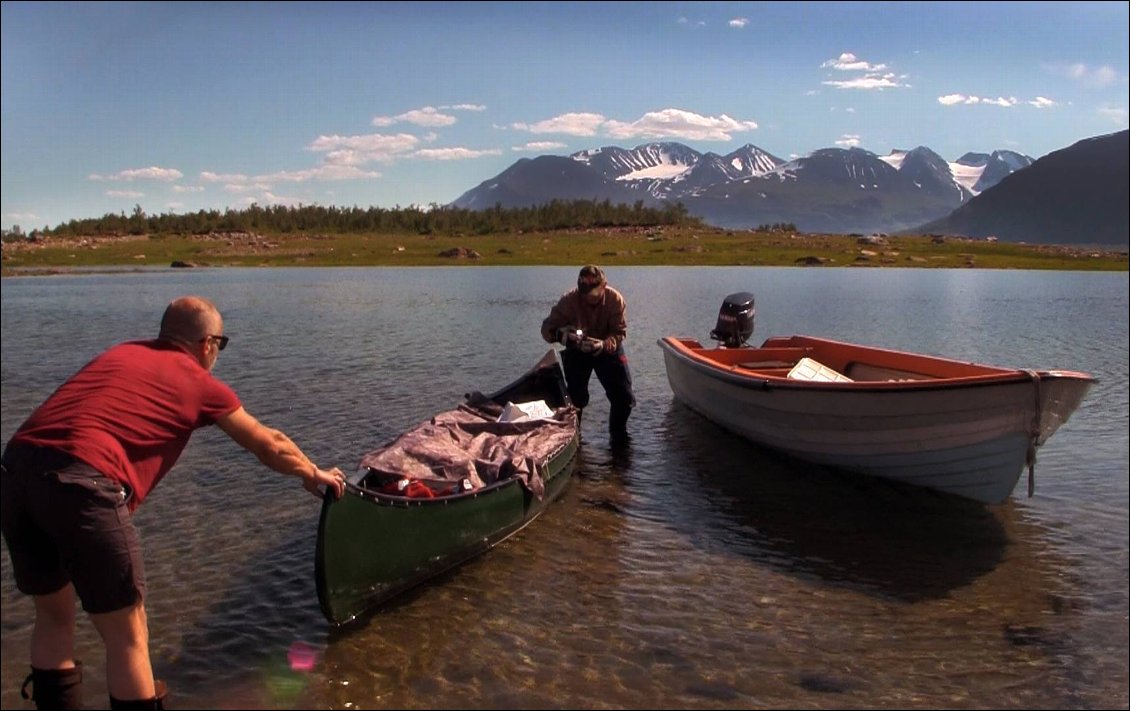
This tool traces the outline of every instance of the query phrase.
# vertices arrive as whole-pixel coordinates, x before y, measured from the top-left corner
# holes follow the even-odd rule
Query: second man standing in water
[[[586,265],[580,270],[576,287],[561,296],[541,325],[541,335],[546,342],[563,344],[562,362],[570,397],[576,407],[583,411],[589,401],[588,385],[591,375],[595,372],[610,402],[609,427],[610,439],[615,443],[624,443],[628,438],[626,424],[635,403],[627,357],[623,345],[627,330],[625,300],[619,291],[609,286],[602,270],[596,265]]]

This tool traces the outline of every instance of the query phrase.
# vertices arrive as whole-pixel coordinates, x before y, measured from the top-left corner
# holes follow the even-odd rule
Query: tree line
[[[537,206],[505,208],[497,204],[492,208],[479,210],[443,206],[394,208],[318,206],[262,206],[255,204],[243,210],[201,210],[193,213],[149,215],[138,205],[131,214],[107,214],[100,218],[70,220],[54,228],[34,231],[27,237],[73,237],[160,234],[205,234],[213,232],[247,232],[271,234],[311,233],[316,234],[389,233],[438,234],[487,234],[546,231],[569,229],[670,226],[702,226],[701,219],[690,216],[683,203],[666,204],[661,207],[645,207],[642,200],[632,204],[614,204],[609,200],[555,200]],[[5,238],[25,237],[16,229]]]

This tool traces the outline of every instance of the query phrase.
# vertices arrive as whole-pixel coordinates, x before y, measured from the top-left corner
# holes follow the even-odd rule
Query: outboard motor
[[[717,320],[715,329],[711,331],[710,337],[716,341],[720,341],[722,346],[728,348],[736,348],[744,346],[754,331],[755,307],[755,302],[753,294],[746,292],[740,292],[726,296],[722,305]]]

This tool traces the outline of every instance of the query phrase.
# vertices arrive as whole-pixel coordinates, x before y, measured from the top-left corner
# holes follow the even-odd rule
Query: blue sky
[[[952,162],[968,151],[1014,150],[1038,158],[1082,139],[1127,129],[1130,2],[803,2],[203,3],[2,2],[1,215],[4,229],[54,227],[66,220],[132,212],[137,204],[149,215],[279,204],[398,207],[447,203],[525,157],[670,140],[723,155],[749,143],[787,160],[822,148],[855,146],[881,155],[925,145]]]

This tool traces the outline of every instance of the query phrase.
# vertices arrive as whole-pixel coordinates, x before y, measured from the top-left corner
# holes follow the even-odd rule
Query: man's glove
[[[585,353],[588,353],[592,355],[599,355],[603,350],[604,346],[603,341],[595,338],[584,338],[580,344],[580,350]]]

